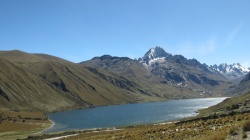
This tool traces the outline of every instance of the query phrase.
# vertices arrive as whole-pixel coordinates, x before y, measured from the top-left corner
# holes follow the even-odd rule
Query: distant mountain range
[[[143,57],[138,59],[139,62],[143,64],[143,65],[147,70],[159,75],[162,77],[166,77],[169,83],[174,83],[178,85],[183,85],[187,86],[188,84],[193,82],[199,84],[199,85],[203,82],[211,85],[215,85],[219,83],[218,78],[220,82],[224,80],[230,82],[235,83],[235,85],[230,87],[226,94],[233,94],[246,93],[250,90],[249,85],[250,87],[250,81],[249,77],[250,73],[250,68],[243,67],[240,63],[228,64],[224,63],[219,65],[213,65],[209,66],[206,64],[202,64],[195,59],[187,59],[181,55],[173,55],[166,52],[163,48],[159,47],[155,47],[150,49]],[[201,75],[196,71],[200,69],[204,73],[205,71],[208,77],[204,78],[199,76]],[[209,76],[215,76],[218,80],[208,80]],[[196,70],[186,69],[189,66],[197,69]],[[196,86],[192,86],[193,89],[196,89]],[[180,63],[181,67],[176,64]],[[168,73],[172,71],[171,75]],[[181,71],[185,71],[182,74]],[[191,74],[193,70],[194,74]],[[165,71],[165,75],[163,74]],[[183,84],[183,80],[185,84]]]
[[[224,64],[216,65],[209,66],[210,69],[220,73],[224,75],[225,76],[230,79],[239,78],[244,76],[250,72],[250,69],[248,68],[246,68],[242,66],[241,65],[240,63],[236,63],[229,65],[226,64],[226,63],[222,63]]]
[[[228,65],[225,63],[218,65],[213,65],[209,66],[205,64],[199,64],[201,63],[194,59],[190,59],[192,60],[185,61],[191,65],[199,65],[199,66],[204,68],[205,69],[215,73],[219,73],[230,79],[232,79],[242,77],[249,73],[250,72],[250,68],[246,68],[241,65],[240,63],[236,63]],[[156,48],[152,48],[141,58],[139,58],[139,62],[143,64],[147,68],[149,68],[157,64],[163,63],[172,59],[174,59],[177,57],[188,60],[186,58],[180,55],[176,55],[174,56],[171,54],[166,52],[163,48],[159,47],[154,47]]]
[[[172,99],[203,97],[220,96],[224,94],[247,91],[249,84],[249,69],[245,68],[238,64],[229,65],[225,64],[209,66],[201,63],[195,59],[188,59],[181,55],[172,55],[160,47],[151,48],[143,57],[137,60],[126,57],[114,57],[109,55],[105,55],[82,62],[78,64],[53,56],[45,54],[31,54],[16,50],[12,51],[0,51],[0,108],[5,109],[34,110],[52,111],[91,107],[115,104],[134,103],[139,102],[156,101]],[[234,79],[240,79],[238,83],[235,83]]]

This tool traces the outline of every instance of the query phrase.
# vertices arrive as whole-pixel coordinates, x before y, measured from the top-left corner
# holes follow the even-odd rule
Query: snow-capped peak
[[[217,65],[210,66],[209,68],[222,74],[230,78],[230,79],[244,76],[245,75],[250,72],[250,69],[248,68],[243,67],[240,63],[234,63],[230,65],[226,64],[227,63],[223,63],[217,66]]]
[[[156,62],[162,62],[166,60],[168,58],[172,57],[172,55],[171,54],[166,52],[163,48],[156,46],[158,47],[152,48],[144,55],[145,56],[141,58],[138,60],[142,63],[147,64],[145,65],[150,65]]]

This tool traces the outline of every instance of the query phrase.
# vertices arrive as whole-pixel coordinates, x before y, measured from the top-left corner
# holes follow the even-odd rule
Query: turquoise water
[[[221,102],[226,98],[201,98],[197,99],[176,100],[161,102],[141,103],[135,104],[117,105],[101,107],[63,112],[53,113],[48,114],[50,120],[51,120],[56,124],[49,129],[45,130],[43,133],[64,131],[84,129],[101,128],[132,125],[137,124],[144,124],[157,123],[167,121],[175,120],[183,118],[197,115],[194,111],[212,106]]]

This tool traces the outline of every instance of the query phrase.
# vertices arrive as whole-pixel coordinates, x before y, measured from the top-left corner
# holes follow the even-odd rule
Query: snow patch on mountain
[[[164,62],[166,59],[166,57],[161,57],[163,58],[156,58],[152,59],[149,61],[149,65],[151,65],[157,62],[160,63]]]

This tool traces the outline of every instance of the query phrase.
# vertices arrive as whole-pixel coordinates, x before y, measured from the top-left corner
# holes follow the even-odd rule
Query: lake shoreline
[[[144,122],[142,118],[142,122],[140,117],[139,121],[140,120],[139,122],[135,121],[135,122],[132,121],[133,124],[129,123],[129,124],[124,123],[116,124],[111,123],[111,124],[105,126],[105,125],[97,126],[99,125],[91,126],[82,125],[86,127],[85,128],[77,127],[74,126],[75,129],[70,129],[73,127],[72,126],[65,129],[64,130],[60,128],[58,130],[58,125],[57,128],[54,130],[50,128],[54,128],[52,127],[56,125],[52,120],[54,118],[49,118],[52,123],[51,127],[48,128],[41,132],[45,134],[50,133],[63,132],[67,131],[89,130],[97,128],[100,129],[105,129],[115,127],[119,128],[122,127],[130,126],[143,125],[150,125],[173,122],[173,121],[177,121],[188,118],[196,116],[200,114],[196,112],[200,109],[192,109],[192,111],[188,113],[187,113],[180,111],[176,114],[169,114],[173,117],[168,116],[160,115],[162,117],[158,119],[159,120],[153,118],[149,118],[153,120],[154,121],[148,121]],[[174,102],[180,102],[189,101],[193,102],[193,100],[198,101],[194,99],[186,99],[184,100],[174,100],[163,102],[153,102],[141,104],[142,103],[136,104],[126,104],[125,106],[131,107],[131,105],[141,106],[142,105],[156,105]],[[198,98],[200,103],[198,103],[199,105],[204,103],[203,102],[219,102],[217,103],[221,102],[226,99],[228,97],[214,97],[212,98]],[[72,116],[79,116],[79,114],[72,115],[74,114],[70,113],[70,120],[75,123],[76,118],[72,120]],[[120,107],[117,105],[113,105],[115,106],[105,106],[104,108],[113,108]],[[63,116],[63,113],[69,114],[65,112],[62,112],[57,115],[58,116]],[[94,108],[92,109],[97,110],[104,109],[100,107],[99,107],[98,108]],[[88,109],[87,109],[85,110],[80,110],[78,111],[93,111]],[[204,107],[199,107],[202,108],[206,108],[210,106],[211,105],[208,105]],[[164,108],[163,110],[159,110],[158,112],[164,112]],[[148,116],[155,115],[151,113],[151,114],[146,115]],[[60,124],[64,124],[63,122],[57,122]],[[72,110],[74,111],[72,112],[77,112],[78,110]],[[221,99],[223,100],[219,101],[216,99]],[[91,117],[99,116],[95,114],[95,115]],[[85,118],[83,118],[81,119],[87,120],[89,120]],[[109,117],[106,116],[104,120]],[[166,109],[169,110],[171,110],[171,108]],[[50,113],[53,115],[56,113]],[[215,105],[216,104],[212,104],[211,106]],[[64,125],[68,126],[68,124],[66,124]],[[46,130],[50,130],[48,131],[46,133]],[[140,114],[141,114],[141,110],[139,109],[140,110]],[[125,108],[121,108],[122,110]],[[97,118],[95,119],[99,119],[101,118]],[[89,114],[89,112],[86,113]],[[120,105],[123,106],[125,105]]]
[[[196,112],[198,111],[198,113],[194,116],[181,118],[181,119],[165,121],[155,123],[143,124],[135,124],[122,126],[108,127],[101,128],[97,128],[87,129],[89,128],[83,129],[69,130],[54,132],[50,132],[42,133],[45,131],[51,128],[55,125],[55,122],[50,119],[49,119],[52,124],[51,125],[51,126],[40,132],[40,134],[45,135],[57,135],[53,137],[50,137],[50,139],[57,138],[63,138],[67,136],[72,137],[70,136],[75,136],[80,135],[86,133],[103,133],[107,131],[125,130],[131,128],[135,128],[151,126],[158,126],[173,125],[177,124],[181,122],[185,119],[192,119],[198,116],[199,114],[199,111],[197,110],[194,112]],[[224,98],[221,102],[225,100],[228,97],[224,97]],[[221,98],[220,96],[219,98]]]
[[[53,128],[51,127],[55,126],[55,122],[50,119],[48,119],[51,123],[51,125],[47,128],[38,133],[39,134],[43,134],[43,132],[47,130]]]
[[[72,136],[75,139],[81,139],[85,140],[90,139],[151,139],[162,139],[166,138],[171,139],[201,139],[218,138],[218,136],[229,137],[236,137],[235,135],[231,135],[230,131],[228,131],[232,126],[236,126],[242,128],[242,124],[246,121],[250,122],[250,113],[241,113],[230,116],[232,115],[226,116],[219,116],[215,118],[199,119],[195,119],[188,121],[180,122],[164,123],[160,123],[149,125],[142,125],[125,127],[116,132],[115,129],[104,129],[88,131],[81,131],[63,132],[56,135],[52,134],[46,134],[37,138],[42,138],[49,139],[58,138],[68,136],[71,136],[66,139],[67,140],[73,139],[70,137]],[[241,130],[237,130],[237,137],[242,137],[240,131]],[[250,132],[249,130],[248,137],[250,136]]]

